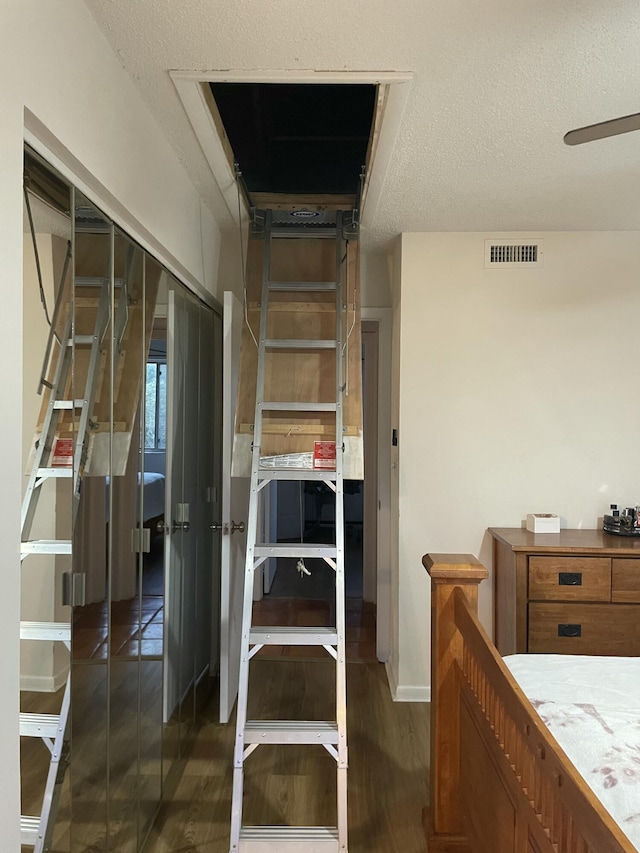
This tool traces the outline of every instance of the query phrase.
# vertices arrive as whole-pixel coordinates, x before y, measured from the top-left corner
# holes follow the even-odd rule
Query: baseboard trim
[[[64,686],[67,676],[67,668],[63,668],[53,675],[44,676],[28,675],[22,675],[20,679],[20,690],[31,692],[54,693]]]
[[[429,703],[431,700],[431,694],[430,687],[426,686],[412,685],[398,685],[393,701],[402,702],[416,702]]]
[[[388,684],[392,698],[395,702],[395,697],[397,690],[397,680],[391,662],[387,661],[385,664],[385,668],[387,676]]]
[[[390,690],[393,701],[398,702],[418,702],[427,703],[431,701],[431,693],[430,686],[426,685],[407,685],[399,684],[394,669],[388,661],[385,665]]]

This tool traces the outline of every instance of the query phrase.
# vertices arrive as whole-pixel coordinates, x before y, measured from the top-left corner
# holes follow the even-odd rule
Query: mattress
[[[505,663],[535,709],[576,768],[635,847],[640,851],[640,658],[632,658],[556,655],[515,655],[504,658]]]
[[[143,522],[164,514],[165,494],[165,479],[164,474],[144,472],[143,502]],[[140,473],[138,473],[138,482],[140,482]]]
[[[144,523],[151,519],[155,518],[164,514],[165,496],[165,476],[159,473],[145,472],[143,483],[143,511],[141,520],[140,505],[140,493],[138,489],[137,502],[137,518]],[[105,505],[105,522],[109,523],[109,499],[110,477],[105,477],[106,496]],[[138,471],[138,485],[140,484],[142,475]]]

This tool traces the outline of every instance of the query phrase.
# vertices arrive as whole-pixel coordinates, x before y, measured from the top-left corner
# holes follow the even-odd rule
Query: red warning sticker
[[[52,458],[52,466],[58,467],[67,466],[71,466],[73,462],[73,438],[58,438],[55,443]]]
[[[335,442],[325,441],[314,441],[313,469],[335,469],[336,465],[336,446]]]

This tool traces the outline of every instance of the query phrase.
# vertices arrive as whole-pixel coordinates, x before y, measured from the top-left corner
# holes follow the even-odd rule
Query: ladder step
[[[265,721],[258,720],[254,721],[247,721],[244,733],[244,743],[267,744],[338,744],[338,723],[321,721],[307,721],[285,720]]]
[[[337,555],[337,549],[335,545],[320,544],[298,543],[263,543],[254,545],[254,556],[259,557],[314,557],[324,558],[326,557],[335,558]]]
[[[295,349],[299,350],[314,349],[335,349],[337,345],[336,340],[320,339],[315,340],[305,339],[266,339],[264,342],[266,349]]]
[[[109,278],[102,276],[75,276],[74,283],[77,287],[101,287],[109,283]],[[124,278],[114,278],[114,287],[122,287],[124,283]]]
[[[252,827],[246,826],[241,828],[239,853],[281,853],[305,851],[303,853],[328,853],[339,850],[338,830],[334,827],[299,827],[277,826],[260,826]]]
[[[39,826],[40,820],[38,817],[26,816],[20,816],[20,824],[21,844],[27,846],[35,846],[38,839]]]
[[[258,404],[264,411],[304,411],[308,412],[337,411],[337,402],[295,402],[273,401],[266,401]]]
[[[263,468],[258,471],[258,481],[280,480],[303,481],[319,481],[332,482],[336,480],[336,475],[335,470],[319,470],[299,468],[298,469],[290,468]]]
[[[269,290],[287,292],[297,292],[336,291],[336,281],[269,281],[268,286]]]
[[[71,637],[71,624],[67,623],[22,621],[20,624],[20,638],[24,640],[35,640],[58,641],[70,643]]]
[[[338,637],[336,628],[329,628],[278,626],[254,626],[251,630],[248,643],[258,645],[287,645],[316,646],[337,645]]]
[[[282,238],[315,239],[335,239],[337,234],[336,227],[329,228],[321,226],[312,227],[302,226],[293,227],[291,226],[283,226],[281,227],[271,227],[270,236],[275,239]]]
[[[52,554],[59,555],[72,553],[72,544],[71,540],[30,540],[21,543],[21,555],[25,556],[31,554]]]
[[[83,346],[92,345],[96,337],[92,335],[77,335],[73,337],[75,338],[69,340],[68,345],[70,346],[73,344]]]
[[[54,402],[53,408],[60,410],[70,410],[76,408],[82,408],[84,404],[84,400],[80,399],[75,400],[58,400]]]
[[[71,478],[73,475],[73,470],[71,466],[61,466],[57,467],[46,467],[37,469],[37,477],[41,479],[52,478]]]
[[[21,736],[31,737],[35,737],[55,739],[59,733],[60,725],[60,715],[27,713],[20,713],[19,718],[19,730]]]

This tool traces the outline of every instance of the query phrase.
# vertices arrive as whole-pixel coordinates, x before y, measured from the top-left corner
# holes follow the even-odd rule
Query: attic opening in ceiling
[[[212,112],[223,142],[228,141],[227,154],[232,161],[238,163],[248,194],[327,195],[359,195],[362,169],[368,163],[378,92],[378,85],[368,84],[241,83],[209,82],[214,102]]]

